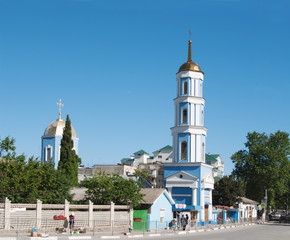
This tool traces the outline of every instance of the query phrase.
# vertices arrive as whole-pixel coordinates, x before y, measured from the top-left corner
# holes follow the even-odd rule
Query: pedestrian
[[[180,223],[184,232],[185,228],[186,230],[186,226],[188,222],[186,218],[185,218],[183,214],[180,220]]]
[[[74,229],[74,224],[75,218],[74,213],[73,211],[69,217],[69,219],[70,231],[72,232],[73,227]]]

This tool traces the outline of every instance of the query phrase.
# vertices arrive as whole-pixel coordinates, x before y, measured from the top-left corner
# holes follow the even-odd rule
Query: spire
[[[61,119],[61,107],[65,107],[64,106],[61,102],[61,98],[58,103],[57,101],[57,105],[59,106],[59,119]]]
[[[190,28],[188,32],[189,32],[188,50],[188,60],[186,61],[191,62],[192,61],[192,57],[191,53],[192,55],[191,46],[191,42],[192,44],[191,37],[191,30]]]
[[[188,42],[188,58],[187,62],[192,62],[192,54],[191,51],[192,53],[191,49],[191,45],[192,41],[190,39]]]
[[[191,45],[192,41],[191,40],[191,31],[189,28],[189,33],[188,50],[188,60],[182,65],[181,66],[179,69],[178,73],[184,71],[192,71],[199,72],[203,73],[197,63],[194,63],[192,60],[192,56]]]

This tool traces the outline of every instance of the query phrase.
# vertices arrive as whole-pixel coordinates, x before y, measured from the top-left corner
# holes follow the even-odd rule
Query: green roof
[[[206,154],[206,161],[213,161],[211,162],[217,161],[216,157],[213,157],[216,155]],[[217,156],[218,156],[218,155],[217,154]]]
[[[218,154],[206,154],[206,161],[216,162],[217,161],[217,157],[221,156]]]
[[[145,154],[150,155],[148,153],[143,150],[140,150],[134,153],[134,155],[140,154],[139,155]]]
[[[172,150],[173,149],[172,146],[168,145],[166,145],[166,146],[160,149],[161,150]]]
[[[168,145],[166,145],[166,146],[160,149],[153,152],[153,153],[160,152],[162,150],[172,150],[173,149],[172,146]]]
[[[122,163],[126,163],[134,160],[130,159],[131,158],[124,158],[122,159],[121,160]]]

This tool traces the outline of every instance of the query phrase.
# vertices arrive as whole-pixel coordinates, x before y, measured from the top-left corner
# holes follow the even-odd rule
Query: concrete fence
[[[15,230],[19,231],[24,230],[28,230],[32,228],[40,229],[44,230],[63,227],[64,223],[64,220],[54,220],[54,216],[62,215],[68,219],[69,215],[74,211],[75,219],[75,226],[78,227],[94,230],[100,228],[112,231],[117,228],[123,227],[124,229],[132,228],[133,216],[133,207],[125,205],[116,205],[112,202],[108,205],[94,205],[90,200],[87,205],[74,205],[65,200],[63,204],[43,204],[41,200],[36,200],[36,203],[32,204],[12,203],[7,197],[0,204],[0,230]]]

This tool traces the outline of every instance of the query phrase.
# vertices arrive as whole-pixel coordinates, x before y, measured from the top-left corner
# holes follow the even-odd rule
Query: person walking
[[[187,220],[184,216],[183,214],[180,220],[180,223],[183,230],[184,231],[185,231],[187,223],[189,222]]]

